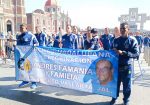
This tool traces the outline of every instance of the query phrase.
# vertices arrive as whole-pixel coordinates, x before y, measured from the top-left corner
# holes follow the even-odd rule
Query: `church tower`
[[[61,8],[58,3],[57,0],[47,0],[45,4],[44,10],[52,15],[52,25],[53,23],[52,27],[52,31],[54,32],[58,32],[58,29],[61,25],[60,21],[61,13]]]
[[[20,30],[20,24],[25,23],[27,23],[27,19],[25,9],[25,0],[13,0],[14,6],[14,13],[15,17],[14,22],[16,32],[19,32]]]

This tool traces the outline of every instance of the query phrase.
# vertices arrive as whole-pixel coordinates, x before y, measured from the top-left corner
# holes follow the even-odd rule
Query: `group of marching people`
[[[77,49],[90,50],[100,50],[104,49],[105,50],[109,50],[111,48],[111,44],[112,44],[114,38],[119,36],[119,30],[116,26],[115,29],[114,35],[110,34],[109,33],[109,29],[107,28],[104,29],[104,35],[100,36],[98,34],[98,30],[95,28],[91,28],[89,25],[87,28],[87,32],[83,34],[80,34],[78,30],[77,26],[69,26],[68,24],[66,31],[66,32],[64,35],[63,33],[61,29],[62,28],[59,28],[59,32],[55,35],[49,36],[48,40],[47,45],[52,47],[61,48]],[[46,45],[46,44],[47,43],[43,44]],[[36,33],[35,35],[37,36]]]
[[[131,59],[133,58],[137,58],[139,55],[139,45],[142,43],[138,43],[138,39],[141,40],[140,38],[136,38],[130,35],[129,34],[129,25],[126,23],[120,23],[120,28],[116,27],[114,29],[114,34],[110,34],[108,28],[104,28],[104,34],[100,36],[98,34],[98,30],[95,28],[87,27],[87,32],[83,34],[79,34],[78,29],[76,26],[71,27],[73,26],[68,25],[66,29],[66,33],[64,35],[63,33],[61,29],[62,28],[59,28],[59,32],[55,35],[54,34],[48,38],[45,33],[41,32],[41,27],[37,26],[36,29],[36,34],[34,35],[30,32],[27,31],[27,27],[25,23],[20,25],[20,30],[21,34],[17,37],[17,45],[25,45],[44,46],[49,46],[59,48],[77,49],[90,50],[114,50],[119,55],[118,68],[118,74],[117,93],[117,97],[119,96],[120,84],[123,83],[123,93],[124,97],[123,99],[124,105],[129,105],[129,100],[131,92],[131,80],[132,64]],[[28,81],[23,81],[19,86],[19,87],[23,87],[29,83]],[[115,105],[116,101],[117,98],[112,98],[111,102],[110,100],[110,105]],[[34,90],[37,86],[36,82],[32,82],[31,87]]]

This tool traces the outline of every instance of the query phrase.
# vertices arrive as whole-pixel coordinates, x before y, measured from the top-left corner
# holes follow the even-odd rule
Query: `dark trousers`
[[[12,48],[8,46],[6,46],[6,54],[9,59],[11,55]]]
[[[119,97],[119,94],[121,82],[122,82],[123,86],[123,93],[124,97],[123,100],[126,104],[127,101],[129,101],[129,99],[131,92],[131,78],[132,66],[130,65],[126,67],[124,68],[125,67],[121,67],[121,70],[119,67],[118,77],[117,92],[117,97]]]

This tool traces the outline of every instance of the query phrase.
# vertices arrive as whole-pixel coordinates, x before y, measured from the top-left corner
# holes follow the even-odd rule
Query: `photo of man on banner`
[[[104,86],[108,84],[107,83],[113,80],[113,73],[114,69],[113,71],[113,66],[111,62],[105,59],[101,59],[103,60],[99,60],[96,64],[96,74],[98,78],[100,84]]]

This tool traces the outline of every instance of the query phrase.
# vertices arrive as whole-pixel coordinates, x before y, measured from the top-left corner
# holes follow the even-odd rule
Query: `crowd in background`
[[[62,48],[80,49],[87,50],[100,50],[104,49],[105,50],[109,50],[111,47],[112,43],[114,39],[120,36],[120,32],[118,27],[115,27],[114,29],[114,33],[110,33],[109,30],[110,29],[106,27],[104,30],[104,34],[103,35],[99,35],[98,29],[94,28],[90,28],[92,27],[88,26],[85,33],[79,31],[77,26],[67,26],[67,27],[66,31],[61,29],[59,26],[59,32],[56,34],[47,35],[46,33],[42,32],[42,28],[40,26],[36,26],[35,28],[36,32],[34,35],[35,35],[38,41],[40,46],[44,46]],[[143,35],[138,31],[134,33],[130,32],[129,36],[134,36],[138,42],[140,52],[141,52],[142,46],[150,46],[150,35]],[[7,40],[5,42],[5,51],[8,58],[10,58],[11,52],[14,50],[13,45],[16,45],[16,40],[19,35],[18,33],[16,36],[16,38],[14,38],[14,34],[13,36],[9,31],[8,34],[6,37]],[[0,35],[2,38],[3,36],[3,34]]]

